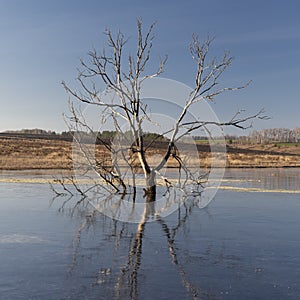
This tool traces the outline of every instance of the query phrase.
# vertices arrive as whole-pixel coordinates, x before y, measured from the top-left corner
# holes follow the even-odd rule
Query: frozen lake
[[[142,230],[138,230],[138,224],[130,224],[114,221],[99,214],[92,219],[83,208],[72,213],[72,209],[76,200],[68,202],[64,210],[60,211],[64,198],[52,199],[54,195],[45,181],[52,176],[22,172],[0,172],[0,267],[0,299],[7,299],[273,299],[300,299],[300,169],[245,169],[227,171],[222,186],[209,206],[202,210],[196,207],[183,208],[166,218],[145,224]]]

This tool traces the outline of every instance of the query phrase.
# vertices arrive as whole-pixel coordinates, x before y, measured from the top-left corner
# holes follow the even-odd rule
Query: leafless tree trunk
[[[78,102],[103,109],[103,123],[109,118],[114,125],[114,130],[124,136],[126,132],[122,129],[122,122],[127,123],[133,142],[128,149],[121,149],[121,156],[131,171],[134,183],[133,190],[136,191],[134,169],[131,161],[126,154],[129,150],[133,151],[138,160],[140,167],[143,171],[145,179],[145,193],[147,201],[155,199],[156,191],[156,179],[171,157],[177,160],[179,166],[185,173],[189,181],[196,183],[196,179],[192,177],[179,153],[175,154],[175,142],[201,128],[206,128],[210,125],[221,126],[233,126],[239,128],[245,128],[250,120],[254,118],[261,118],[262,111],[255,115],[240,119],[240,112],[227,122],[204,121],[200,119],[192,121],[187,121],[186,117],[196,104],[202,101],[211,101],[224,92],[238,90],[244,88],[247,84],[237,87],[221,87],[219,81],[226,70],[231,64],[233,59],[227,51],[220,59],[214,58],[210,60],[210,50],[213,39],[209,37],[202,42],[198,36],[193,35],[190,50],[191,55],[196,64],[195,85],[184,105],[179,116],[168,132],[170,136],[162,160],[156,165],[151,167],[146,154],[147,150],[144,140],[144,121],[152,121],[149,117],[147,107],[141,99],[141,89],[144,81],[160,75],[163,71],[168,57],[159,62],[156,73],[147,73],[154,36],[153,34],[154,24],[144,33],[142,29],[142,20],[137,20],[137,49],[135,54],[126,55],[126,45],[128,41],[120,31],[114,36],[110,30],[104,31],[107,41],[106,48],[102,51],[92,50],[89,54],[89,62],[81,60],[81,69],[78,74],[79,90],[72,88],[64,82],[62,84],[71,97]],[[109,168],[100,163],[89,161],[90,167],[97,172],[101,180],[106,182],[112,191],[118,191],[128,192],[125,176],[122,172],[122,167],[116,159]],[[71,115],[69,119],[71,128],[92,131],[88,124],[88,120],[84,119],[79,111],[71,103]],[[103,143],[107,150],[115,154],[120,155],[119,150],[114,153],[114,149],[110,145]],[[100,80],[105,87],[104,94],[97,85]],[[115,94],[109,101],[102,95]],[[165,177],[165,182],[169,184]]]

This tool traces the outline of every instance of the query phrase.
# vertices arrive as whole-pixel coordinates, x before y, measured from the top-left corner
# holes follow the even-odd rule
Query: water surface
[[[208,207],[201,209],[188,203],[179,210],[166,218],[142,225],[117,222],[100,215],[91,216],[89,206],[72,209],[77,199],[71,199],[61,211],[60,209],[65,198],[52,199],[53,195],[46,183],[31,183],[13,180],[3,180],[9,176],[14,179],[31,178],[29,173],[1,173],[0,220],[0,299],[300,299],[300,220],[299,169],[262,169],[260,170],[228,170],[223,183],[228,189],[220,189]],[[34,178],[50,178],[49,174],[35,174]],[[234,186],[245,190],[233,190]],[[284,191],[297,191],[292,194]],[[255,193],[251,192],[253,188],[257,189]]]

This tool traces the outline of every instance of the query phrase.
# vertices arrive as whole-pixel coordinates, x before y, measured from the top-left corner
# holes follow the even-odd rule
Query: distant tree
[[[300,128],[289,129],[287,128],[271,128],[269,129],[255,130],[250,133],[248,138],[250,142],[255,143],[265,144],[272,143],[296,143],[300,142]],[[241,140],[241,137],[237,138]]]

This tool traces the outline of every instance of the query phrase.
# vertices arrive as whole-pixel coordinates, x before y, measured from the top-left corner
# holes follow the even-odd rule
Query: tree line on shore
[[[227,144],[259,144],[282,143],[300,143],[300,127],[292,129],[284,128],[274,128],[258,130],[254,130],[247,135],[226,135],[225,137]],[[64,131],[60,133],[50,130],[45,130],[36,128],[34,129],[24,129],[13,131],[5,131],[6,134],[38,135],[43,136],[50,136],[53,138],[57,137],[59,139],[64,138],[68,139],[72,139],[74,132],[70,131]],[[116,134],[116,131],[105,130],[97,133],[97,138],[105,140],[113,140]],[[145,135],[145,139],[148,140],[166,141],[167,138],[156,133],[147,132]],[[195,141],[208,141],[208,136],[193,136]],[[82,132],[81,131],[80,135],[89,135],[92,133]]]
[[[260,144],[283,143],[300,143],[300,127],[297,127],[293,129],[283,128],[274,128],[258,130],[251,131],[249,135],[245,136],[230,135],[226,135],[226,139],[228,143],[233,144],[231,143],[240,144]]]
[[[46,137],[51,137],[51,139],[73,139],[75,132],[73,131],[64,131],[60,133],[51,130],[47,130],[35,128],[36,129],[24,129],[11,131],[6,131],[0,134],[8,135],[12,134],[13,135],[21,135],[30,137],[34,136],[38,136],[48,138]],[[105,130],[101,132],[96,132],[76,131],[76,134],[82,137],[97,137],[98,140],[111,141],[113,140],[117,133],[116,131]],[[159,141],[165,141],[168,139],[161,135],[156,133],[146,132],[144,135],[144,139],[150,141],[154,140]],[[130,135],[130,132],[127,133]]]

